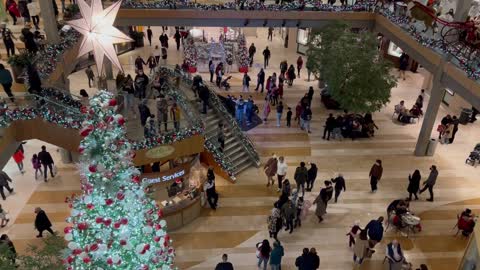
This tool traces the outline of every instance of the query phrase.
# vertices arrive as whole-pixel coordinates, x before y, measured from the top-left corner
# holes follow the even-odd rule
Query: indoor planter
[[[19,54],[13,55],[8,58],[8,63],[11,67],[13,77],[15,82],[18,83],[24,83],[24,78],[19,76],[21,76],[23,72],[23,71],[27,66],[31,64],[31,60],[30,58],[31,56],[25,53],[23,53]]]
[[[144,32],[133,31],[131,34],[131,38],[135,40],[134,41],[135,47],[144,47]]]

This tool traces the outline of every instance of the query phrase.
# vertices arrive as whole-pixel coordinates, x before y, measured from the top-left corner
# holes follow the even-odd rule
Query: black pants
[[[339,190],[335,189],[335,204],[337,202],[338,198],[340,195],[342,191],[342,189],[337,189]]]
[[[261,91],[263,94],[264,88],[264,82],[257,82],[257,87],[256,85],[255,91],[258,91],[259,86],[261,85]]]
[[[450,138],[449,143],[453,143],[453,142],[455,138],[456,133],[458,132],[458,128],[455,129],[454,127],[452,134],[452,137]]]
[[[291,118],[287,118],[287,124],[286,122],[287,127],[290,127],[291,125]],[[307,181],[307,185],[308,187],[308,183]]]
[[[16,16],[13,12],[9,12],[10,16],[11,16],[13,21],[13,25],[16,25],[17,21],[17,17]]]
[[[409,200],[412,200],[412,195],[414,195],[416,200],[417,198],[418,200],[417,192],[409,192]]]
[[[13,95],[11,90],[12,84],[13,83],[5,83],[7,84],[2,84],[2,85],[4,89],[4,90],[9,97],[12,102],[14,101],[14,95]]]
[[[372,175],[370,180],[371,190],[372,192],[377,190],[377,184],[378,180],[377,177],[373,176]]]
[[[297,181],[296,185],[297,183],[297,192],[299,192],[301,187],[302,190],[302,196],[306,195],[305,194],[305,185],[304,181],[303,183],[298,183]]]
[[[225,140],[222,138],[218,138],[218,141],[220,145],[220,151],[223,152],[225,144]]]
[[[269,62],[269,58],[265,57],[264,58],[264,68],[266,68],[268,66]]]
[[[178,40],[177,42],[176,40],[176,44],[177,52],[180,48],[180,40]],[[167,46],[167,48],[168,48],[168,47]]]
[[[251,68],[253,64],[253,59],[254,55],[250,55],[249,58],[250,61],[249,64]]]
[[[4,201],[5,199],[6,201],[6,197],[4,193],[4,187],[10,192],[8,193],[12,193],[13,191],[12,187],[11,189],[8,183],[7,182],[5,186],[0,186],[0,193]]]
[[[323,139],[327,138],[325,139],[329,140],[330,136],[332,130],[329,128],[325,127],[324,130],[323,135]]]
[[[297,215],[296,217],[294,226],[297,227],[297,224],[300,228],[301,226],[301,211],[302,211],[301,209],[297,209]]]
[[[422,193],[426,190],[428,189],[430,196],[430,200],[433,200],[434,198],[433,190],[433,186],[427,185],[425,185],[420,191],[420,193]]]
[[[210,71],[210,82],[213,83],[214,72],[212,71]]]
[[[39,16],[31,16],[32,21],[38,31],[39,28],[39,23],[40,19]]]
[[[51,169],[50,170],[51,177],[54,177],[53,170],[53,164],[42,164],[44,169],[44,179],[46,182],[47,178],[47,168]]]
[[[273,37],[273,32],[269,32],[267,37],[267,41],[268,40],[272,41]]]
[[[269,234],[270,238],[274,237],[272,238],[277,239],[278,231],[272,232],[273,231],[269,231]]]
[[[7,43],[6,45],[5,43],[5,47],[7,51],[7,56],[10,57],[10,55],[15,55],[15,47],[13,43],[9,44],[11,43]]]
[[[146,38],[148,39],[149,43],[150,47],[151,45],[152,41],[151,37]]]
[[[45,231],[45,230],[52,234],[53,236],[54,234],[54,233],[52,229],[51,228],[51,227],[48,228],[39,230],[39,234],[38,236],[42,237],[43,235],[43,231]]]
[[[216,209],[218,200],[218,194],[214,192],[208,192],[207,190],[207,200],[209,204],[212,209]]]
[[[288,218],[290,219],[286,219],[286,226],[285,231],[291,230],[290,231],[290,233],[293,232],[294,224],[294,219],[292,218]]]
[[[160,56],[158,54],[156,57],[155,55],[156,62],[159,63],[160,63],[159,60],[160,60]]]
[[[279,175],[277,175],[278,184],[278,188],[281,189],[282,189],[282,183],[285,176]]]
[[[205,114],[207,113],[208,105],[208,99],[204,99],[206,100],[203,100],[203,108],[202,113]]]
[[[297,68],[298,79],[299,77],[300,79],[300,74],[301,68]]]

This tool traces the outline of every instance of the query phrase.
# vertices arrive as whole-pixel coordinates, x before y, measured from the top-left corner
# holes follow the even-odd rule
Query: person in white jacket
[[[282,189],[282,183],[285,178],[286,174],[287,174],[288,166],[283,156],[278,157],[277,170],[278,188],[277,192],[280,192]]]
[[[37,0],[33,0],[32,2],[27,4],[27,8],[31,17],[32,21],[35,26],[36,30],[39,30],[39,23],[40,19],[39,15],[40,13],[39,2],[38,4]]]

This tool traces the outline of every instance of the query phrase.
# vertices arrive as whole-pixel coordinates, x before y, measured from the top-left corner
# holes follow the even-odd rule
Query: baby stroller
[[[470,154],[468,158],[467,158],[465,162],[467,164],[471,164],[469,165],[477,167],[476,166],[477,163],[480,163],[480,143],[476,145],[474,149]]]
[[[225,88],[226,92],[227,91],[231,88],[229,82],[228,84],[228,79],[229,81],[232,77],[233,76],[230,76],[226,77],[222,82],[221,80],[220,88]]]

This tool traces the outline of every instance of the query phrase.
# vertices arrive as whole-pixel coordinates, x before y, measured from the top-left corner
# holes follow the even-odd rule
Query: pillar
[[[297,41],[298,29],[293,27],[290,28],[289,27],[287,31],[288,35],[288,42],[287,47],[295,53],[296,53],[297,49]]]
[[[454,21],[465,21],[468,15],[468,13],[472,5],[473,0],[457,0],[457,3],[454,14]]]
[[[437,114],[441,104],[444,92],[444,88],[441,82],[441,80],[443,73],[443,68],[445,61],[442,61],[438,67],[434,75],[432,89],[431,89],[429,102],[427,108],[425,112],[423,121],[419,136],[418,135],[415,151],[415,156],[425,156],[428,144],[431,137],[432,132],[436,119]]]
[[[52,1],[46,0],[41,0],[43,1],[39,1],[41,13],[42,18],[44,26],[44,29],[48,43],[59,43],[60,41],[60,37],[58,32],[57,23],[53,8]]]

